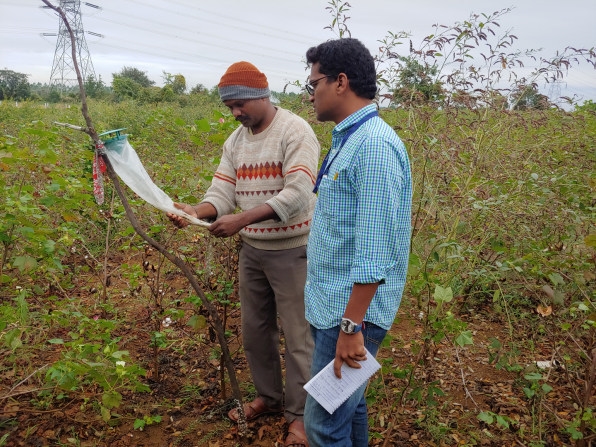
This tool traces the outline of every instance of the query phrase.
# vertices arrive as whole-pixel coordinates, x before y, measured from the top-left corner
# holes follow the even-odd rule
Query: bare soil
[[[150,393],[128,393],[110,424],[104,423],[96,406],[89,403],[100,390],[88,389],[54,402],[51,408],[42,411],[33,402],[35,384],[18,380],[14,370],[1,369],[0,395],[4,396],[0,410],[0,435],[8,434],[3,446],[63,446],[224,447],[242,445],[266,446],[283,445],[286,424],[282,416],[264,416],[248,424],[249,434],[240,438],[237,426],[226,418],[232,394],[229,384],[222,390],[222,366],[218,357],[212,355],[217,345],[213,332],[206,328],[194,333],[183,321],[174,321],[170,328],[168,348],[155,351],[151,346],[150,334],[155,328],[154,309],[138,296],[130,296],[127,282],[114,276],[108,292],[117,303],[117,315],[101,314],[101,318],[115,318],[126,321],[116,335],[121,336],[120,346],[147,370],[146,383],[152,388]],[[371,446],[429,446],[464,445],[517,446],[528,445],[519,436],[521,427],[530,434],[540,422],[548,446],[571,445],[547,419],[537,421],[537,414],[521,390],[519,374],[495,367],[497,359],[488,356],[491,339],[507,340],[511,335],[502,315],[496,315],[488,306],[458,315],[474,334],[474,344],[463,349],[444,341],[426,351],[420,351],[424,329],[425,316],[408,297],[404,297],[396,322],[390,332],[390,343],[381,349],[378,357],[384,368],[373,379],[369,394]],[[239,310],[226,310],[231,349],[238,377],[247,399],[253,397],[249,372],[240,345]],[[574,412],[563,371],[553,369],[546,372],[555,389],[548,396],[547,406],[555,417],[564,418]],[[516,360],[530,368],[536,360],[550,360],[551,346],[536,345],[533,351],[519,352]],[[89,292],[91,279],[81,274],[79,287],[69,293],[79,297],[81,307],[91,308],[99,297]],[[58,351],[47,350],[34,358],[22,359],[23,367],[29,369],[42,368],[56,358]],[[483,410],[506,416],[512,425],[510,429],[485,424],[476,417]],[[139,430],[133,428],[134,420],[146,415],[161,415],[162,421]],[[173,273],[167,278],[172,290],[188,288],[185,277]],[[396,373],[412,364],[419,364],[411,376]],[[516,337],[533,337],[523,328],[516,328]],[[113,266],[123,262],[145,262],[138,259],[113,259]],[[428,384],[434,384],[435,393],[428,393]]]

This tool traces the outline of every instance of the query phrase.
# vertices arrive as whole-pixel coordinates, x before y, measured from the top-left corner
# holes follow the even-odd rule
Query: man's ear
[[[344,73],[340,73],[337,78],[337,86],[336,88],[338,93],[342,93],[348,90],[349,90],[349,80],[346,74]]]

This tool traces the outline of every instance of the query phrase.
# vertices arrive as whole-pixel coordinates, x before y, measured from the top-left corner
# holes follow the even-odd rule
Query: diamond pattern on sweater
[[[248,167],[245,163],[237,169],[236,174],[238,179],[250,180],[255,179],[283,176],[283,162],[277,162],[271,163],[267,162],[258,164],[249,164]]]

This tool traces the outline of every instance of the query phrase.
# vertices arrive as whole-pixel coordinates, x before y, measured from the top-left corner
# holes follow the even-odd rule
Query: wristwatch
[[[357,324],[348,318],[342,318],[341,322],[340,327],[343,332],[347,334],[352,335],[361,331],[363,327],[362,323],[361,325]]]

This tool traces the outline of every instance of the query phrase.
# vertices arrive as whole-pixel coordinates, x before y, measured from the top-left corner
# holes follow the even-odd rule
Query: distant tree
[[[184,93],[186,89],[186,81],[184,75],[180,74],[173,75],[164,71],[163,74],[164,82],[166,86],[170,86],[174,94],[180,95]]]
[[[140,88],[137,94],[134,98],[135,99],[142,103],[159,103],[162,99],[162,88],[155,86],[151,86],[153,87]]]
[[[45,101],[47,101],[47,97],[51,89],[50,90],[50,85],[46,83],[45,84],[39,83],[41,82],[37,82],[35,83],[31,83],[30,85],[31,93],[32,97],[36,97]]]
[[[29,98],[31,94],[30,87],[28,80],[28,75],[5,69],[0,71],[0,100],[6,99],[21,100]]]
[[[116,100],[131,99],[138,99],[141,94],[143,88],[140,84],[128,77],[119,76],[115,76],[113,80],[112,87],[113,92],[115,96]]]
[[[443,94],[443,88],[440,82],[436,79],[438,70],[435,66],[423,64],[414,58],[409,56],[405,57],[399,56],[400,67],[394,87],[392,103],[397,105],[404,104],[437,103],[442,100]]]
[[[182,94],[185,92],[186,88],[186,81],[184,76],[180,74],[178,74],[174,76],[174,81],[172,84],[172,88],[175,94]]]
[[[46,98],[47,101],[54,104],[60,102],[61,98],[61,94],[59,89],[51,89],[47,95]]]
[[[85,91],[88,97],[99,99],[100,98],[104,98],[108,95],[109,91],[108,87],[104,83],[100,75],[96,78],[90,75],[87,79],[85,83]]]
[[[208,89],[203,84],[199,83],[190,90],[190,94],[208,94]]]
[[[159,98],[160,101],[167,101],[165,102],[173,101],[178,93],[175,91],[172,85],[165,85],[164,87],[160,89],[160,93]]]
[[[142,87],[148,87],[152,86],[156,83],[149,79],[146,73],[136,68],[132,67],[127,67],[125,66],[119,73],[115,73],[112,75],[114,80],[118,78],[124,78],[129,79],[137,83]]]
[[[212,87],[209,92],[209,97],[210,95],[211,99],[219,102],[220,100],[219,89],[217,85],[216,85]]]
[[[511,94],[510,100],[511,110],[544,110],[549,109],[552,105],[547,96],[539,93],[536,83],[527,84],[521,83],[515,88]]]

